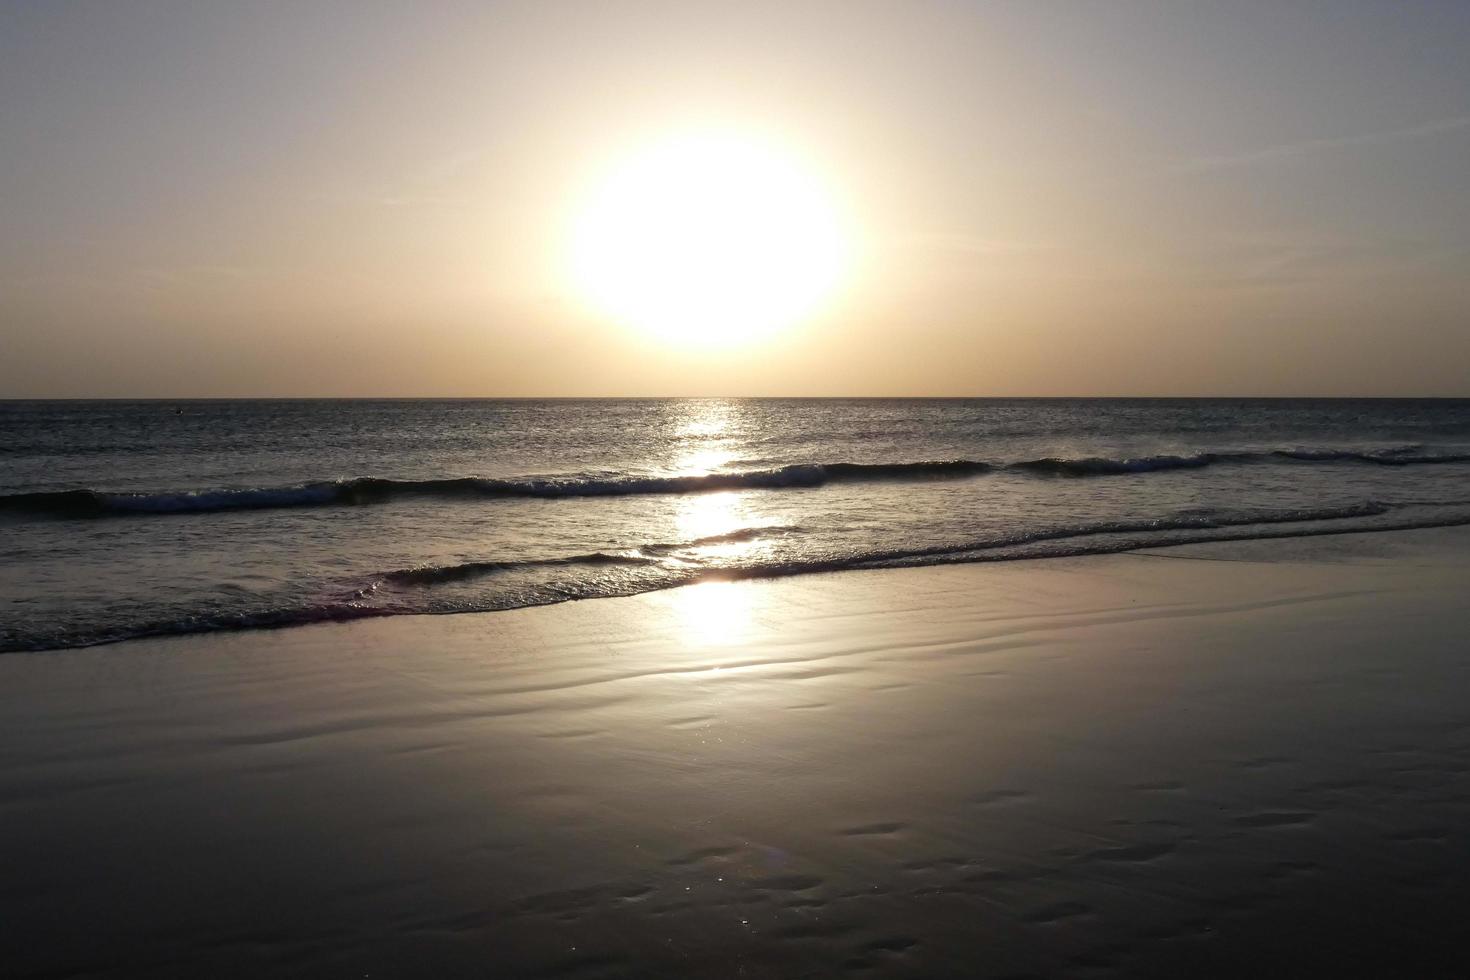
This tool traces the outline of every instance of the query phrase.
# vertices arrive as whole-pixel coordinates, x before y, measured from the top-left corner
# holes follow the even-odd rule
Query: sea
[[[709,581],[965,562],[1011,562],[1239,539],[1265,539],[1470,524],[1470,400],[1007,399],[620,399],[608,400],[0,401],[0,652],[92,646],[139,637],[264,628],[382,616],[484,612],[629,595]]]

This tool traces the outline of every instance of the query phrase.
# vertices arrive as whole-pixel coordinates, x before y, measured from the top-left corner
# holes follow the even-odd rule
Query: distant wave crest
[[[1013,463],[1007,468],[1039,474],[1083,477],[1143,473],[1165,470],[1192,469],[1208,466],[1225,458],[1218,454],[1201,453],[1187,456],[1163,455],[1134,458],[1068,458],[1052,457]]]
[[[1223,463],[1353,463],[1395,467],[1470,462],[1470,454],[1421,452],[1416,446],[1376,451],[1337,449],[1284,449],[1127,457],[1050,457],[1001,463],[965,459],[882,463],[829,462],[792,464],[766,469],[665,476],[636,475],[500,478],[456,477],[421,479],[362,477],[289,486],[148,493],[109,492],[90,488],[0,495],[0,512],[31,513],[62,517],[187,514],[239,510],[374,504],[407,497],[548,499],[696,493],[740,489],[802,489],[843,482],[961,479],[1002,471],[1045,477],[1105,477],[1201,468]]]

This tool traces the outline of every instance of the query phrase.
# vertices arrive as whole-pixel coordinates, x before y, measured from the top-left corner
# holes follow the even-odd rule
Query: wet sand
[[[1466,976],[1470,955],[1461,934],[1470,891],[1470,647],[1465,638],[1470,530],[1437,530],[1191,547],[1105,557],[842,574],[727,584],[489,615],[405,618],[0,658],[0,974],[8,977],[833,976],[1013,977]]]

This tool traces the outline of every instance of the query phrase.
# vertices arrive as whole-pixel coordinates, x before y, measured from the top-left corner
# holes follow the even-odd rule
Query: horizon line
[[[322,401],[632,401],[647,400],[729,400],[764,401],[795,400],[826,401],[858,400],[875,401],[951,401],[974,400],[1012,401],[1106,400],[1177,401],[1199,400],[1360,401],[1448,400],[1470,401],[1468,393],[1455,395],[1435,394],[1339,395],[1299,394],[1214,394],[1180,395],[1173,394],[991,395],[976,394],[894,395],[843,394],[839,395],[671,395],[667,394],[609,395],[207,395],[161,396],[105,395],[60,396],[0,396],[0,403],[35,402],[131,402]]]

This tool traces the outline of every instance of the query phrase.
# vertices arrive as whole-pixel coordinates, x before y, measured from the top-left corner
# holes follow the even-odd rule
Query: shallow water
[[[0,651],[76,646],[157,633],[199,632],[391,614],[488,610],[646,591],[714,577],[766,576],[835,569],[1032,558],[1225,538],[1271,538],[1345,530],[1457,524],[1470,521],[1470,401],[1434,400],[676,400],[0,402]]]

